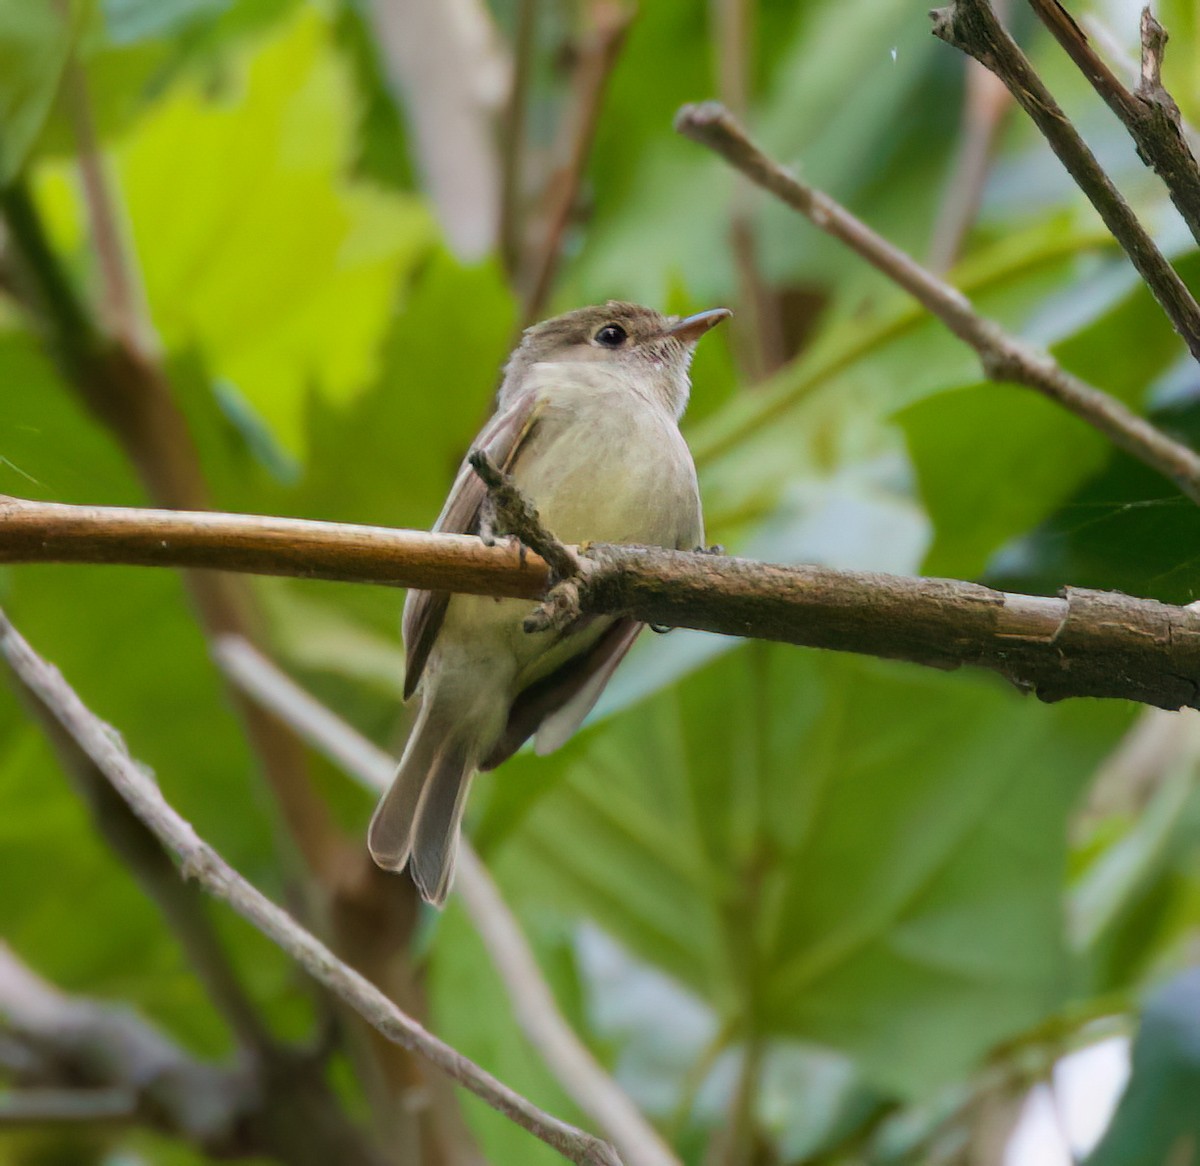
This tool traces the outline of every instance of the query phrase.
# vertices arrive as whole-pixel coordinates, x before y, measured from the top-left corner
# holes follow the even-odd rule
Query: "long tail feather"
[[[465,807],[467,793],[475,767],[475,759],[460,742],[450,741],[439,754],[429,772],[420,801],[413,830],[410,864],[411,875],[422,896],[438,907],[444,902],[452,883],[461,821]]]
[[[373,858],[381,867],[398,872],[408,866],[420,893],[428,901],[440,906],[451,887],[459,826],[465,806],[466,794],[475,766],[474,752],[456,735],[449,735],[427,707],[422,709],[389,789],[378,804],[368,829],[368,845]]]
[[[375,862],[386,870],[401,871],[408,861],[412,847],[413,830],[421,794],[440,742],[440,732],[433,731],[427,707],[423,707],[407,743],[391,785],[377,805],[368,830],[368,847]]]

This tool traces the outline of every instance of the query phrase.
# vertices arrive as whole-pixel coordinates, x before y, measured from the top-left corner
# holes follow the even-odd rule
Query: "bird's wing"
[[[451,593],[409,590],[401,623],[406,650],[405,700],[415,691],[443,621]],[[472,449],[484,451],[493,463],[509,472],[538,421],[537,396],[531,391],[516,396],[505,408],[494,416],[473,444]],[[486,486],[464,459],[442,511],[433,529],[438,532],[468,534],[477,533],[481,506],[486,496]]]
[[[645,625],[628,617],[620,617],[611,624],[594,644],[521,692],[511,706],[504,732],[480,765],[481,771],[494,769],[519,749],[530,736],[537,732],[536,751],[545,755],[561,746],[577,729],[596,702],[612,674]]]

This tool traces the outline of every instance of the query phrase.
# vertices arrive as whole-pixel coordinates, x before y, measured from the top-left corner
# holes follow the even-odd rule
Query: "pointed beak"
[[[671,335],[686,343],[695,343],[713,327],[733,314],[728,308],[715,308],[688,316],[667,329],[665,335]]]

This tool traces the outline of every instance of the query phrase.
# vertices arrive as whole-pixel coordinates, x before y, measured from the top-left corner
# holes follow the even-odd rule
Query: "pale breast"
[[[547,392],[537,429],[515,465],[514,480],[534,503],[547,526],[565,543],[592,541],[691,548],[702,540],[697,484],[691,454],[672,416],[661,405],[637,396],[623,384],[597,376],[590,383],[557,385]]]

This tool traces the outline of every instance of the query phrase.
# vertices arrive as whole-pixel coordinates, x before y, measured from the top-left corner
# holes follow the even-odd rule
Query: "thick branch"
[[[1078,186],[1090,200],[1193,354],[1200,361],[1200,308],[1185,284],[1158,249],[1011,36],[998,22],[987,0],[959,0],[932,13],[934,35],[971,56],[1001,78],[1045,138]]]
[[[155,836],[180,860],[182,876],[196,880],[294,958],[310,975],[392,1041],[417,1054],[572,1161],[590,1166],[619,1166],[617,1155],[610,1145],[547,1114],[423,1028],[227,864],[165,800],[151,775],[131,758],[118,734],[86,708],[58,671],[40,658],[0,611],[0,652],[24,688],[39,701],[95,764]]]
[[[1005,593],[967,582],[774,564],[654,548],[593,546],[580,559],[579,595],[582,612],[626,614],[644,622],[872,655],[950,669],[966,664],[992,669],[1047,701],[1082,696],[1130,699],[1165,708],[1200,707],[1200,612],[1124,595],[1075,589],[1053,598]],[[203,565],[229,570],[534,599],[541,596],[551,580],[546,562],[507,543],[487,548],[478,538],[241,515],[70,506],[10,499],[0,507],[0,562],[120,562],[158,566]]]
[[[1162,432],[1114,398],[1065,371],[1053,359],[1010,336],[993,321],[980,315],[963,294],[928,271],[904,252],[879,235],[822,192],[812,188],[760,152],[733,117],[716,102],[682,107],[675,127],[686,136],[715,151],[752,180],[810,219],[817,227],[847,245],[909,293],[979,354],[983,371],[990,380],[1020,384],[1038,391],[1084,420],[1124,450],[1172,480],[1192,500],[1200,504],[1200,455]]]
[[[677,1159],[628,1096],[595,1059],[562,1014],[511,909],[467,838],[461,839],[455,892],[459,895],[500,976],[523,1032],[564,1088],[616,1146],[628,1166],[679,1166]],[[395,760],[309,694],[246,641],[230,637],[217,645],[218,661],[232,681],[290,725],[294,730],[372,793],[381,794],[389,785],[396,767]]]
[[[1200,243],[1200,170],[1183,130],[1179,108],[1161,81],[1161,65],[1167,34],[1147,7],[1141,18],[1142,76],[1136,91],[1129,90],[1090,45],[1088,37],[1058,0],[1030,0],[1031,6],[1098,93],[1127,128],[1143,161],[1154,169],[1166,185],[1171,198],[1196,240]]]

